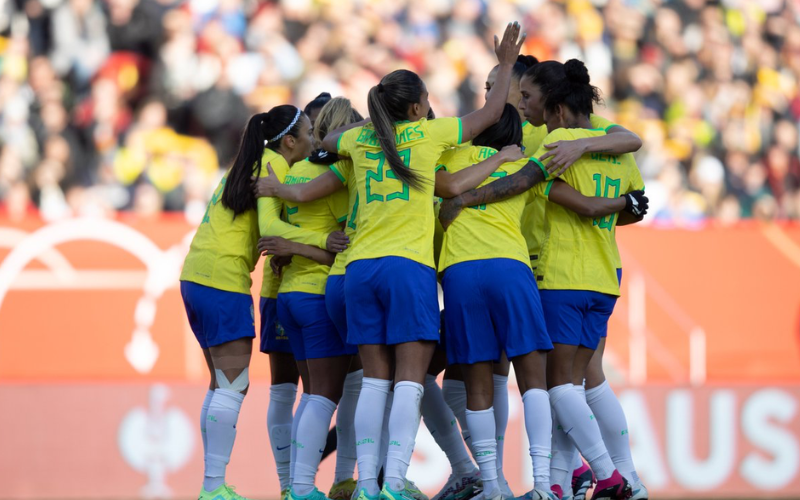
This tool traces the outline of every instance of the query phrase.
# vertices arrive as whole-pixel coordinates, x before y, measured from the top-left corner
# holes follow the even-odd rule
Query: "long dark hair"
[[[406,166],[398,153],[395,140],[395,122],[408,119],[408,110],[409,106],[420,101],[424,86],[423,82],[416,73],[406,70],[396,70],[384,77],[379,84],[371,88],[368,94],[368,109],[376,135],[382,150],[392,170],[398,179],[414,188],[420,188],[423,182],[419,175]]]
[[[516,145],[521,146],[523,134],[518,112],[513,105],[506,103],[500,120],[486,129],[473,139],[472,143],[476,146],[487,146],[499,150],[508,145]]]
[[[534,66],[526,72],[525,77],[530,77],[533,83],[539,86],[543,94],[545,111],[553,111],[560,103],[566,106],[577,115],[589,116],[593,111],[593,104],[601,102],[599,89],[591,84],[588,71],[582,60],[572,59],[563,64],[556,61],[544,61]]]
[[[252,193],[251,176],[260,176],[262,165],[262,158],[265,147],[275,151],[279,149],[283,137],[287,135],[297,137],[299,132],[302,113],[297,107],[290,105],[281,105],[273,108],[268,112],[253,115],[248,122],[243,133],[237,155],[230,169],[222,195],[221,201],[225,207],[231,209],[236,216],[256,207],[256,199]]]

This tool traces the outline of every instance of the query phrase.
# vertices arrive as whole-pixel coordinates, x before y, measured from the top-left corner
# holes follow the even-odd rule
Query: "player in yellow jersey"
[[[368,94],[368,105],[372,123],[330,133],[323,142],[324,149],[352,158],[360,201],[358,220],[359,225],[348,260],[345,288],[346,301],[359,307],[347,307],[348,341],[358,344],[365,376],[355,418],[359,475],[359,498],[375,499],[379,492],[377,481],[382,417],[392,377],[396,383],[389,423],[389,448],[382,497],[391,500],[410,497],[405,490],[405,477],[414,445],[425,376],[439,335],[439,321],[435,271],[432,266],[434,170],[439,157],[446,149],[473,138],[500,117],[507,96],[511,68],[519,52],[519,24],[509,24],[501,43],[495,38],[496,51],[501,64],[496,89],[483,108],[463,118],[425,119],[430,107],[425,86],[421,79],[411,71],[399,70],[386,76]],[[394,357],[394,378],[390,371]]]
[[[190,324],[201,346],[208,365],[211,381],[201,414],[201,429],[204,445],[205,473],[200,499],[235,499],[242,498],[224,483],[225,472],[235,437],[239,410],[249,385],[248,370],[254,334],[253,305],[250,289],[252,283],[250,275],[258,259],[257,240],[263,229],[322,245],[337,239],[325,234],[306,231],[274,219],[269,205],[256,200],[250,191],[250,176],[268,174],[261,166],[269,162],[287,170],[289,165],[307,156],[311,147],[311,127],[307,118],[294,106],[279,106],[267,112],[253,116],[245,129],[236,159],[216,190],[192,242],[181,273],[181,291]]]
[[[620,474],[608,452],[597,420],[589,418],[592,412],[585,399],[572,385],[574,375],[581,378],[601,338],[605,332],[619,292],[619,257],[614,236],[616,224],[623,215],[592,218],[581,217],[552,204],[547,206],[546,237],[537,273],[548,329],[555,346],[548,363],[548,387],[557,421],[590,465],[599,480],[592,498],[629,498],[632,492],[629,482]],[[593,103],[599,100],[598,90],[590,84],[590,79],[583,62],[571,60],[564,64],[553,62],[538,65],[536,72],[562,70],[563,78],[556,84],[544,89],[544,113],[549,133],[546,142],[579,137],[591,138],[605,133],[593,129],[589,118]],[[583,156],[558,180],[550,181],[545,192],[546,197],[555,183],[564,181],[583,193],[609,197],[644,188],[644,184],[635,163],[630,155],[593,154]],[[554,454],[571,452],[572,446],[561,446],[555,432]],[[543,146],[534,156],[549,162]],[[563,488],[569,478],[563,477],[560,482]]]
[[[592,113],[589,119],[593,128],[604,129],[607,133],[592,137],[585,137],[573,140],[552,141],[545,144],[548,150],[542,157],[551,159],[548,168],[556,168],[567,167],[579,158],[582,154],[594,152],[621,154],[636,152],[641,145],[641,141],[635,134]],[[544,92],[563,79],[562,65],[544,62],[541,68],[528,70],[521,81],[521,90],[522,98],[520,106],[529,122],[539,127],[530,127],[534,132],[529,137],[533,142],[527,143],[532,153],[542,145],[544,136],[547,132],[543,116]],[[537,264],[543,239],[546,201],[544,197],[538,195],[527,205],[524,217],[524,230],[534,268]],[[583,500],[587,491],[595,481],[591,471],[576,453],[572,484],[575,500]],[[599,348],[596,361],[589,366],[596,367],[589,372],[598,376],[587,377],[587,389],[590,381],[599,379],[598,386],[604,382],[601,359],[603,350]],[[617,462],[622,473],[627,477],[629,469],[632,477],[636,475],[631,464],[629,450],[627,454],[628,459]],[[634,488],[637,500],[644,500],[646,496],[646,489],[636,487],[640,482],[635,477]],[[583,390],[583,383],[575,385],[579,392]],[[621,408],[616,413],[621,414]]]
[[[357,352],[356,346],[348,345],[328,315],[326,291],[328,276],[334,256],[328,253],[328,259],[309,259],[301,255],[295,255],[292,261],[284,270],[278,297],[278,311],[281,323],[288,332],[296,358],[307,363],[308,376],[304,383],[310,382],[311,394],[301,416],[294,445],[297,449],[290,499],[324,499],[325,495],[313,485],[321,454],[317,451],[324,448],[330,421],[346,387],[357,394],[360,383],[359,373],[348,374],[352,356]],[[339,190],[326,197],[300,203],[285,201],[285,214],[289,222],[303,227],[335,229],[345,222],[349,211],[347,191]],[[355,443],[352,418],[357,397],[350,397],[348,408],[339,407],[337,422],[341,444],[337,454],[337,480],[332,495],[342,498],[346,483],[353,483],[352,479],[355,462]],[[336,159],[318,151],[310,158],[296,164],[286,178],[285,187],[301,187],[327,173]],[[346,98],[336,98],[327,103],[319,113],[315,135],[325,134],[331,127],[339,127],[362,119]],[[342,169],[350,160],[340,160],[335,163]]]
[[[298,419],[294,418],[294,408],[299,378],[298,366],[294,358],[288,336],[278,322],[277,309],[277,296],[281,278],[275,275],[272,268],[272,255],[268,255],[264,267],[260,303],[260,351],[269,355],[270,375],[270,395],[267,416],[267,426],[270,444],[277,470],[283,499],[288,494],[291,472],[291,465],[295,450],[291,445],[292,435],[296,435]],[[307,104],[303,111],[309,119],[313,127],[320,110],[331,98],[330,94],[323,92]],[[298,417],[302,414],[308,399],[307,386],[304,391],[296,412]],[[306,251],[313,252],[316,247],[305,246]]]

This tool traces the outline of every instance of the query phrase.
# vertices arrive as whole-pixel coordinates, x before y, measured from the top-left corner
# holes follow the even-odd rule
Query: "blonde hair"
[[[322,108],[315,122],[314,135],[317,140],[321,142],[329,132],[343,126],[363,120],[363,118],[358,111],[353,108],[349,99],[342,97],[336,97],[327,102]]]

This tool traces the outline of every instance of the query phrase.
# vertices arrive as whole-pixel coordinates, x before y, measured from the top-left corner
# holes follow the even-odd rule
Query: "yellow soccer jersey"
[[[445,233],[439,263],[439,273],[454,264],[467,261],[500,258],[514,259],[530,266],[525,241],[520,231],[521,217],[527,197],[544,190],[544,182],[525,193],[496,203],[466,208],[459,215]],[[495,149],[487,147],[469,146],[448,152],[440,159],[440,163],[450,172],[456,172],[481,162],[497,153]],[[483,186],[520,170],[530,160],[526,158],[516,162],[503,164],[479,186]]]
[[[284,215],[288,223],[310,230],[327,234],[341,229],[340,223],[345,221],[347,215],[348,201],[347,192],[342,189],[328,196],[311,202],[297,204],[285,201]],[[290,265],[285,268],[278,293],[299,292],[318,294],[324,294],[327,277],[331,268],[295,254]],[[285,184],[301,184],[306,183],[328,171],[330,166],[312,163],[306,159],[294,165],[285,179]]]
[[[593,219],[582,217],[568,209],[547,201],[545,231],[540,262],[536,272],[539,289],[589,290],[619,296],[619,285],[616,271],[620,264],[620,260],[615,238],[617,214]],[[618,155],[601,153],[590,153],[583,156],[561,176],[562,180],[584,195],[594,197],[617,197],[632,191],[645,187],[632,154]],[[545,141],[552,142],[604,135],[605,130],[585,129],[559,129],[548,135]],[[544,197],[548,196],[553,183],[558,181],[552,180],[545,186]],[[546,150],[542,145],[535,157],[543,155]]]
[[[351,244],[345,251],[337,254],[333,265],[330,269],[329,275],[344,275],[348,257],[351,249],[357,227],[357,220],[359,204],[359,199],[357,185],[354,179],[353,162],[348,158],[344,158],[329,167],[347,187],[348,205],[347,219],[344,232],[349,237]]]
[[[326,248],[328,232],[321,232],[293,225],[285,221],[283,215],[284,202],[279,198],[264,197],[258,199],[258,223],[260,236],[278,236],[297,242],[322,248]],[[267,164],[268,162],[279,179],[283,183],[290,170],[289,165],[281,155],[265,148],[262,164],[261,177],[268,175]],[[281,278],[274,275],[270,269],[269,262],[265,262],[261,293],[261,297],[276,298],[281,282]],[[302,163],[298,162],[295,167]]]
[[[257,242],[259,237],[258,226],[258,218],[255,210],[250,210],[234,217],[234,212],[221,203],[222,194],[228,178],[227,172],[213,194],[201,223],[194,236],[180,276],[180,281],[188,281],[225,291],[249,294],[252,283],[251,274],[259,257]]]
[[[522,231],[527,243],[532,267],[536,269],[544,234],[546,198],[531,196],[525,208],[523,215]],[[544,142],[544,138],[548,135],[546,126],[536,127],[526,122],[523,126],[523,143],[526,155],[534,155],[543,145],[555,141]],[[606,130],[616,125],[600,116],[592,114],[590,120],[593,128]]]
[[[407,258],[430,267],[435,267],[433,255],[434,215],[432,200],[434,196],[435,172],[436,162],[445,150],[461,142],[461,120],[457,118],[443,118],[430,120],[424,119],[416,122],[397,122],[396,127],[396,143],[399,153],[405,164],[420,177],[423,183],[421,189],[413,189],[397,179],[387,163],[371,123],[351,130],[339,136],[338,151],[341,155],[352,158],[359,199],[358,216],[358,228],[348,262],[392,256]]]

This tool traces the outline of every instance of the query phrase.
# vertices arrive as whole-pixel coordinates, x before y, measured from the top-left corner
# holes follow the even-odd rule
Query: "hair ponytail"
[[[549,111],[554,110],[560,104],[566,105],[574,114],[587,116],[593,112],[593,104],[601,102],[599,89],[591,84],[588,71],[582,60],[572,59],[563,64],[556,61],[544,61],[532,67],[526,72],[525,77],[530,77],[535,85],[538,85],[544,98],[544,108]]]
[[[298,108],[290,105],[283,105],[272,108],[268,113],[260,113],[252,116],[245,127],[236,156],[228,174],[221,200],[224,206],[230,209],[237,215],[256,208],[256,199],[252,192],[251,185],[251,176],[260,176],[262,168],[262,159],[265,147],[277,151],[282,143],[281,139],[287,135],[297,136],[300,126],[300,118],[302,114]]]
[[[423,182],[419,175],[406,166],[397,151],[396,140],[395,122],[408,119],[408,108],[411,104],[419,103],[423,89],[423,84],[419,76],[409,70],[396,70],[383,78],[379,84],[371,88],[368,94],[368,111],[379,143],[388,163],[396,177],[403,182],[416,189],[421,188]]]

